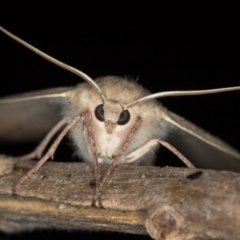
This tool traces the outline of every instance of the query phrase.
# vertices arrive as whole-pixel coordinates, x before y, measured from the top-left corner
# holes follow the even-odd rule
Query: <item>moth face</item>
[[[92,112],[92,126],[95,137],[97,147],[98,155],[98,159],[99,163],[106,163],[108,164],[112,162],[114,158],[118,153],[121,146],[126,140],[127,135],[130,131],[134,124],[136,117],[134,112],[131,116],[130,111],[123,109],[122,104],[115,100],[108,100],[103,104],[98,104]]]
[[[122,106],[118,103],[115,101],[107,101],[103,104],[98,105],[95,109],[95,116],[100,122],[104,122],[107,134],[112,134],[117,124],[118,125],[124,125],[128,123],[130,119],[130,114],[128,110],[124,110]]]

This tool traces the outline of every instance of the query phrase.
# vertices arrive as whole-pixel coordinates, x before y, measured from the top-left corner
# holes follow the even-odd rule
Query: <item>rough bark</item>
[[[22,184],[18,192],[18,196],[12,196],[12,188],[19,178],[34,165],[35,161],[27,161],[17,162],[10,158],[3,156],[0,159],[0,230],[7,232],[13,232],[39,228],[85,229],[115,231],[142,234],[149,234],[156,239],[182,240],[205,239],[240,239],[240,174],[230,172],[176,168],[141,167],[133,166],[118,166],[102,190],[103,205],[107,208],[103,210],[90,207],[92,196],[94,189],[91,183],[94,178],[94,165],[83,163],[61,163],[47,162],[37,173],[33,175]],[[102,166],[100,170],[105,171],[107,166]]]

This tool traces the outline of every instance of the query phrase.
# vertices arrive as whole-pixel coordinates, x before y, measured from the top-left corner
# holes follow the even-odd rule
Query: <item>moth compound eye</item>
[[[103,122],[105,120],[104,117],[104,111],[103,104],[98,105],[95,109],[95,115],[98,120]]]
[[[119,125],[123,125],[127,123],[130,119],[130,112],[127,110],[123,110],[121,113],[117,123]]]

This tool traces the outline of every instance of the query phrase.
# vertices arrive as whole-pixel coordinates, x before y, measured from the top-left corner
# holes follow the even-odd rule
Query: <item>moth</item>
[[[163,107],[155,98],[209,94],[229,91],[240,90],[240,87],[233,87],[207,90],[187,91],[171,91],[152,94],[134,81],[115,76],[108,76],[99,78],[94,81],[86,74],[44,53],[0,27],[1,31],[41,56],[59,66],[81,77],[85,82],[74,87],[56,88],[21,94],[0,99],[0,141],[26,141],[40,139],[44,134],[45,136],[39,146],[31,153],[18,158],[25,159],[40,158],[38,163],[18,181],[13,190],[15,194],[23,181],[30,175],[38,170],[48,159],[53,157],[55,151],[62,138],[69,132],[70,137],[75,146],[75,150],[82,159],[88,162],[94,162],[96,187],[92,201],[92,207],[98,202],[99,207],[103,208],[100,192],[103,185],[110,176],[117,164],[131,164],[152,165],[156,150],[160,144],[168,148],[180,158],[189,167],[196,167],[240,172],[240,154],[235,149],[186,120]],[[100,177],[99,164],[109,164],[109,168],[104,175]],[[54,135],[60,131],[60,133],[48,151],[43,155],[47,145]]]

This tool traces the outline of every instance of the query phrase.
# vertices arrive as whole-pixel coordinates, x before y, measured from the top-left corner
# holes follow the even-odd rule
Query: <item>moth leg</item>
[[[134,136],[135,133],[139,127],[141,123],[141,118],[139,117],[137,117],[135,122],[133,126],[127,136],[125,140],[121,146],[118,153],[113,160],[113,161],[110,165],[101,179],[99,187],[99,191],[100,191],[104,183],[105,183],[112,173],[117,163],[122,156],[125,152],[131,141]]]
[[[185,163],[188,168],[196,168],[188,159],[175,148],[170,144],[167,142],[159,138],[155,140],[159,141],[158,142],[167,148],[173,153],[184,163]]]
[[[156,148],[157,147],[159,143],[159,142],[155,140],[157,139],[153,139],[149,141],[141,147],[132,152],[127,155],[126,156],[124,160],[124,163],[129,164],[134,162],[135,163],[137,161],[146,154],[150,151],[151,151],[152,148]]]
[[[54,126],[51,130],[44,138],[38,146],[30,153],[22,156],[16,157],[14,157],[14,159],[19,160],[30,160],[36,158],[41,158],[43,153],[47,146],[49,142],[56,133],[67,123],[67,118],[63,119]]]
[[[98,161],[97,148],[95,140],[94,131],[93,133],[92,125],[91,121],[92,121],[91,115],[89,111],[86,111],[81,114],[84,122],[84,127],[86,127],[88,138],[90,148],[93,155],[95,172],[95,177],[96,185],[94,194],[92,200],[91,206],[96,207],[96,200],[98,203],[100,208],[104,208],[101,197],[100,192],[100,170]]]
[[[68,124],[62,131],[58,136],[50,148],[47,152],[37,163],[37,164],[24,175],[20,178],[16,184],[13,189],[13,194],[16,195],[17,195],[17,191],[20,186],[27,178],[38,170],[49,158],[53,158],[53,156],[60,142],[70,129],[78,122],[81,117],[82,116],[78,115],[76,117],[71,120]]]
[[[126,163],[130,163],[135,161],[146,153],[153,147],[159,144],[159,143],[166,147],[167,148],[173,153],[184,163],[185,163],[188,168],[195,168],[195,166],[183,155],[175,148],[172,145],[165,141],[159,138],[155,138],[157,139],[153,139],[148,142],[140,148],[134,151],[126,156]]]
[[[151,147],[155,146],[160,143],[161,144],[167,148],[176,155],[182,161],[186,164],[188,168],[195,168],[195,166],[184,156],[175,148],[171,145],[165,141],[159,138],[155,138],[157,139],[153,139],[148,142],[143,146],[137,150],[126,156],[128,157],[133,154],[137,158],[139,157],[138,153],[139,154],[143,155],[150,150]],[[126,151],[127,147],[128,146],[140,124],[141,120],[141,118],[140,118],[136,120],[136,121],[133,128],[131,130],[120,149],[118,154],[117,155],[114,159],[112,163],[107,170],[104,175],[100,182],[100,187],[101,189],[103,185],[110,176],[114,169],[118,161],[124,153]]]

